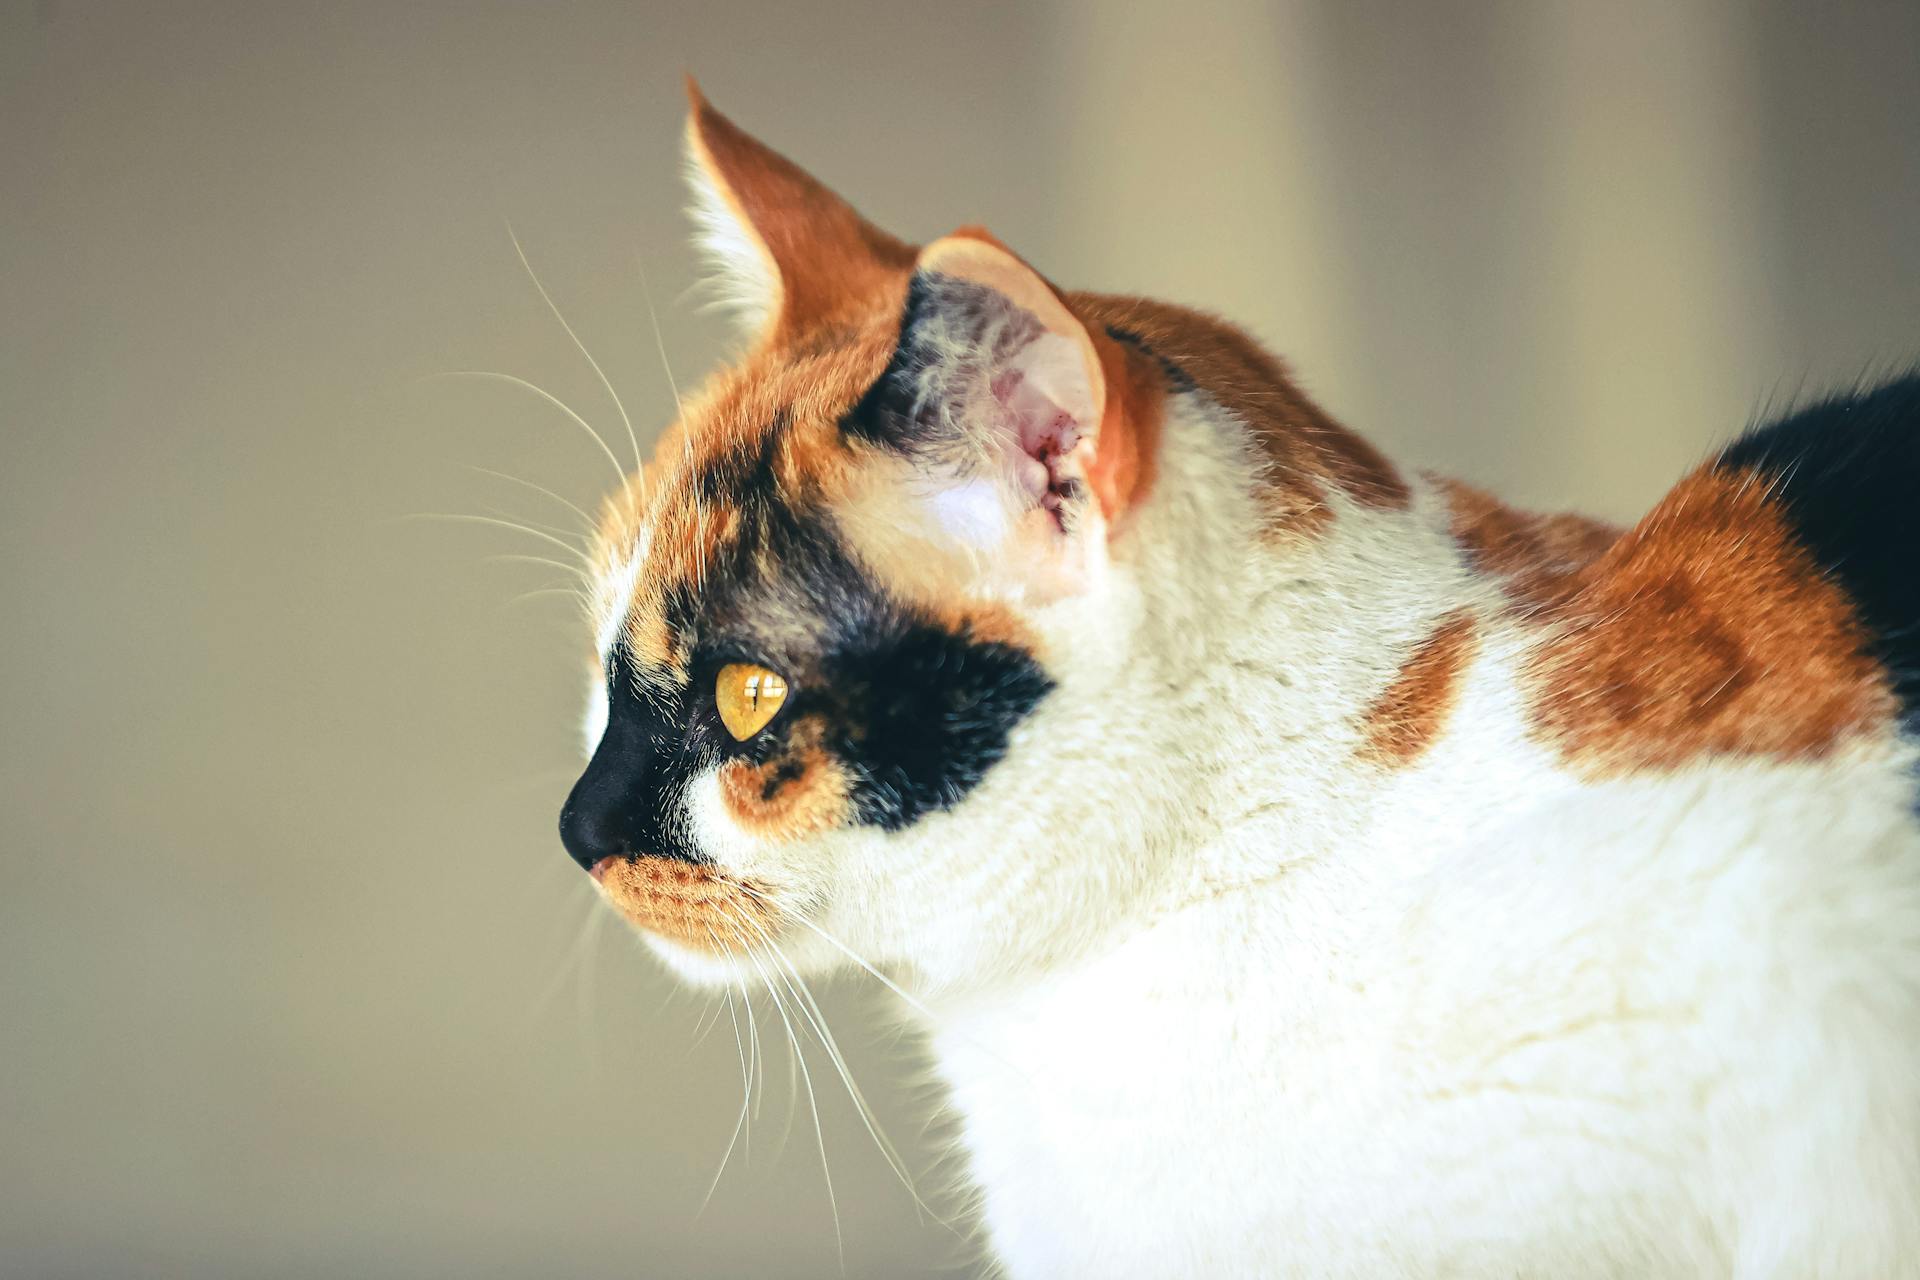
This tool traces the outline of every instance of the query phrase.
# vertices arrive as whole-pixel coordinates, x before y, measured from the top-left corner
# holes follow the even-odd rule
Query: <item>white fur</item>
[[[716,308],[732,316],[741,331],[754,334],[762,330],[779,307],[782,287],[774,260],[756,231],[734,210],[711,171],[690,120],[685,147],[685,172],[691,198],[688,211],[694,227],[694,239],[710,271],[706,282]]]
[[[716,795],[695,795],[695,831],[723,867],[764,881],[911,994],[957,1116],[993,1251],[1011,1277],[1466,1276],[1884,1276],[1920,1274],[1920,837],[1911,814],[1913,751],[1891,736],[1818,764],[1709,763],[1677,775],[1593,784],[1572,777],[1530,734],[1515,675],[1531,641],[1460,559],[1440,496],[1420,485],[1410,512],[1380,512],[1339,499],[1325,533],[1294,542],[1264,537],[1241,433],[1196,396],[1171,404],[1154,494],[1087,590],[1030,611],[1059,687],[1016,732],[1009,754],[961,804],[893,836],[862,828],[775,850],[732,828]],[[1441,616],[1472,609],[1482,637],[1445,735],[1410,770],[1358,764],[1361,713]],[[845,964],[841,951],[797,927],[781,943],[803,969]],[[680,956],[688,977],[721,980],[725,967]]]
[[[630,613],[639,574],[649,550],[650,529],[643,526],[633,546],[621,549],[606,570],[596,575],[588,606],[594,629],[595,652],[599,660],[599,667],[589,681],[588,702],[583,724],[584,755],[591,757],[605,732],[610,714],[608,691],[604,672],[614,645]]]

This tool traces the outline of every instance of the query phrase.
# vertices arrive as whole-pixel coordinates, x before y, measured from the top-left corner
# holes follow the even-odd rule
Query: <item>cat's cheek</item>
[[[762,802],[755,780],[721,766],[689,778],[683,794],[688,834],[696,848],[723,874],[754,881],[786,902],[806,902],[826,896],[831,878],[828,836],[848,808],[830,766],[820,766],[788,784],[774,807]]]
[[[976,478],[933,489],[923,497],[927,512],[936,530],[967,550],[976,552],[996,549],[1008,536],[1010,519],[1001,486],[990,479]]]
[[[708,768],[688,779],[683,792],[683,808],[692,846],[719,867],[729,872],[741,872],[744,864],[753,861],[752,841],[730,814],[719,780],[719,768]]]
[[[688,831],[695,848],[723,874],[761,882],[784,897],[812,890],[820,881],[819,858],[807,853],[812,842],[802,838],[803,832],[777,833],[740,811],[740,779],[727,775],[725,766],[705,770],[688,781],[683,795]],[[771,838],[776,834],[786,834],[788,838]]]

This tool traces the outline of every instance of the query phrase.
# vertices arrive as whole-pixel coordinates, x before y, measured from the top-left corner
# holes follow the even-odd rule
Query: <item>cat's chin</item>
[[[628,921],[648,949],[680,980],[702,989],[743,989],[752,992],[771,984],[783,984],[813,979],[840,968],[838,954],[800,930],[782,930],[760,936],[750,955],[737,947],[719,949],[690,945],[632,920]]]
[[[763,981],[760,971],[745,957],[696,950],[662,936],[646,928],[636,926],[636,930],[649,951],[680,979],[690,985],[705,988],[735,988],[744,983],[751,989]]]

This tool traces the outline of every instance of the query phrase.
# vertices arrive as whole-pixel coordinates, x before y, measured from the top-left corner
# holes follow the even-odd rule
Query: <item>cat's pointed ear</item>
[[[1071,591],[1105,560],[1107,536],[1144,495],[1159,415],[1150,376],[1111,335],[1084,322],[1067,299],[1035,270],[983,230],[967,228],[929,244],[917,259],[897,351],[888,371],[847,425],[913,458],[935,522],[987,562],[1052,594]]]
[[[710,105],[690,76],[686,149],[697,236],[716,273],[722,304],[736,313],[746,330],[764,336],[796,334],[868,305],[912,269],[914,249],[868,223],[853,208],[792,163],[745,133]]]

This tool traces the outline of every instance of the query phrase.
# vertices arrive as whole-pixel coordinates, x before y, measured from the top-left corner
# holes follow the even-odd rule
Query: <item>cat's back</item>
[[[1883,666],[1898,700],[1903,728],[1910,734],[1920,727],[1920,370],[1871,390],[1833,397],[1751,432],[1719,457],[1718,468],[1759,478],[1815,565],[1843,591],[1852,608],[1866,647]]]
[[[1408,1120],[1398,1139],[1459,1157],[1465,1203],[1583,1203],[1601,1213],[1590,1242],[1636,1240],[1635,1215],[1668,1223],[1667,1246],[1613,1262],[1641,1274],[1905,1275],[1920,1262],[1920,819],[1920,376],[1828,399],[1753,430],[1675,487],[1640,523],[1557,578],[1504,584],[1511,650],[1481,660],[1482,704],[1466,677],[1458,732],[1426,761],[1436,797],[1480,792],[1487,802],[1438,827],[1438,810],[1415,804],[1375,832],[1382,843],[1427,841],[1450,846],[1418,875],[1395,880],[1377,910],[1380,959],[1360,962],[1371,981],[1354,1025],[1387,1032]],[[1517,784],[1497,796],[1481,780],[1509,766]]]
[[[1511,614],[1536,642],[1513,675],[1525,698],[1523,732],[1551,749],[1567,772],[1584,779],[1677,772],[1710,761],[1816,762],[1875,741],[1890,750],[1920,722],[1920,576],[1920,375],[1871,390],[1830,398],[1754,430],[1675,485],[1643,519],[1611,542],[1589,542],[1581,559],[1552,558],[1542,546],[1516,547],[1516,517],[1457,506],[1456,528],[1470,561],[1513,602]]]

